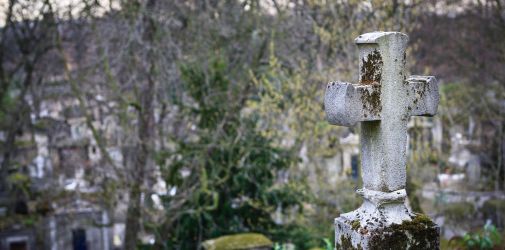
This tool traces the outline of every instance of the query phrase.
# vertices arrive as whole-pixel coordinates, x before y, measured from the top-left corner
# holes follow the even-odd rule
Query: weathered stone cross
[[[364,197],[364,204],[356,210],[342,215],[335,220],[336,240],[337,248],[348,248],[347,243],[351,244],[353,248],[374,249],[375,243],[372,238],[378,235],[384,236],[385,229],[389,230],[392,225],[415,221],[416,216],[405,205],[406,195],[406,170],[407,124],[410,116],[432,116],[436,114],[439,98],[437,80],[431,76],[414,76],[406,77],[405,71],[407,35],[397,32],[373,32],[360,35],[355,41],[359,49],[359,82],[355,84],[343,82],[330,82],[327,87],[324,101],[327,120],[332,124],[348,126],[361,122],[361,152],[362,176],[364,187],[357,192]],[[438,228],[430,224],[425,227],[430,232],[435,232],[438,243]],[[427,245],[433,248],[431,239],[423,239]]]

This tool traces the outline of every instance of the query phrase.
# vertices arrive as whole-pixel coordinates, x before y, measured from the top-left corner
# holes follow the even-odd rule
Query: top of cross
[[[376,32],[372,32],[363,34],[359,36],[355,39],[355,43],[358,44],[377,44],[379,39],[384,38],[390,35],[393,35],[406,36],[405,34],[398,32],[382,32],[378,31]]]
[[[438,101],[438,90],[436,79],[431,76],[412,76],[406,79],[405,70],[406,57],[405,50],[408,39],[407,35],[397,32],[372,32],[361,35],[354,40],[358,46],[360,54],[358,83],[354,84],[343,82],[329,82],[325,97],[325,108],[327,119],[330,123],[337,125],[352,126],[361,121],[368,121],[381,120],[386,114],[406,117],[413,115],[434,115],[437,109]]]

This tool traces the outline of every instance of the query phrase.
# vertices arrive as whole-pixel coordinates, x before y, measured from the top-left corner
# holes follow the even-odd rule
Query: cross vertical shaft
[[[395,191],[405,188],[406,176],[406,153],[408,112],[406,95],[407,91],[405,71],[405,51],[408,37],[401,33],[393,33],[387,36],[377,37],[375,33],[363,35],[357,38],[356,42],[360,50],[360,71],[359,80],[360,84],[374,84],[380,86],[380,121],[365,121],[361,123],[362,134],[361,138],[362,152],[362,174],[364,186],[367,189],[385,192]]]

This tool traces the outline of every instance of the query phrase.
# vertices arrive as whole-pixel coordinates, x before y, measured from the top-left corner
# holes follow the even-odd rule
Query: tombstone
[[[351,158],[351,177],[353,180],[357,180],[358,178],[359,171],[358,166],[358,155],[352,155]]]
[[[359,135],[354,133],[350,132],[344,137],[340,138],[340,142],[342,153],[342,175],[353,180],[357,180],[359,173]]]
[[[361,122],[361,175],[364,187],[356,192],[364,198],[364,203],[354,211],[340,215],[335,221],[335,238],[336,249],[439,249],[439,228],[427,216],[411,212],[406,204],[407,194],[405,189],[406,179],[407,124],[410,116],[432,116],[436,114],[439,99],[437,81],[433,76],[411,76],[407,78],[405,74],[407,35],[397,32],[373,32],[360,35],[355,41],[359,49],[359,80],[357,84],[342,82],[330,82],[327,87],[324,99],[326,118],[333,125],[353,126]]]
[[[108,212],[92,202],[77,198],[71,202],[53,203],[55,208],[51,216],[47,217],[45,221],[44,241],[47,245],[47,249],[58,250],[68,249],[79,250],[85,250],[102,249],[107,250],[112,249],[112,229]]]

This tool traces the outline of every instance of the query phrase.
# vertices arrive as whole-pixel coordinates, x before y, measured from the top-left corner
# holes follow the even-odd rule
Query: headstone
[[[361,122],[361,175],[364,187],[356,192],[364,197],[364,203],[356,210],[342,215],[335,219],[335,238],[336,249],[439,249],[439,229],[427,216],[412,213],[406,205],[406,170],[407,124],[410,116],[432,116],[436,114],[439,98],[437,80],[432,76],[411,76],[407,78],[405,70],[407,35],[397,32],[374,32],[360,35],[355,41],[359,49],[359,81],[355,84],[343,82],[330,82],[327,86],[325,97],[325,105],[326,119],[333,125],[353,126]]]
[[[351,178],[355,181],[359,176],[359,164],[358,166],[359,158],[359,135],[349,132],[347,135],[339,140],[341,146],[342,154],[342,175],[347,178]]]

